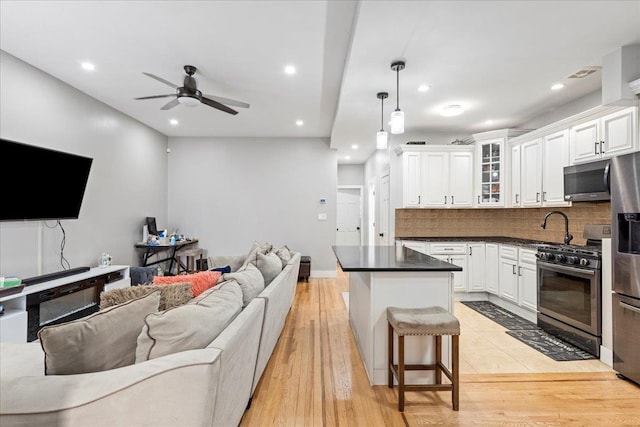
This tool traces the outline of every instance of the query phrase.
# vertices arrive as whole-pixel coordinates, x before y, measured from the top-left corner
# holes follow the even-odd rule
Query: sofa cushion
[[[260,294],[265,286],[265,281],[263,275],[257,267],[251,263],[249,263],[236,272],[231,273],[227,273],[223,275],[224,280],[236,280],[242,290],[243,302],[243,307],[247,305],[251,300]]]
[[[135,351],[135,362],[139,363],[148,360],[183,351],[204,348],[214,340],[236,316],[242,310],[242,291],[236,281],[228,281],[205,292],[196,299],[184,305],[161,312],[148,314],[144,321],[144,325],[137,338],[137,347]]]
[[[174,283],[174,284],[158,286],[150,285],[145,285],[120,288],[102,292],[100,295],[100,309],[104,309],[111,306],[123,303],[159,290],[160,292],[160,300],[158,310],[161,311],[182,305],[191,300],[193,296],[191,283]]]
[[[160,291],[105,309],[86,317],[57,325],[43,327],[38,333],[39,340],[45,355],[45,375],[62,375],[86,373],[108,370],[133,364],[135,360],[137,338],[144,324],[144,320],[147,315],[158,310]]]
[[[255,262],[251,261],[260,271],[264,278],[264,287],[268,286],[272,281],[282,270],[282,263],[279,257],[278,257],[274,251],[270,251],[265,254],[258,252],[256,258]]]
[[[153,278],[153,285],[162,285],[187,282],[192,284],[193,297],[196,297],[206,290],[216,285],[221,276],[221,272],[209,271],[204,271],[190,274],[173,276],[157,276]]]
[[[292,254],[289,248],[285,245],[275,250],[275,253],[279,258],[281,261],[283,269],[285,267],[292,258]]]

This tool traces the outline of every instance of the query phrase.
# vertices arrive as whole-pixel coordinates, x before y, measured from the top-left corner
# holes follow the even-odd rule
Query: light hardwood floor
[[[337,279],[310,279],[309,283],[298,282],[295,300],[282,334],[255,393],[251,407],[244,416],[240,426],[414,426],[437,425],[464,426],[470,425],[567,426],[609,426],[640,425],[640,387],[617,378],[612,370],[598,361],[554,362],[508,336],[501,327],[462,305],[456,304],[455,310],[461,321],[461,375],[460,412],[451,411],[451,393],[444,392],[432,393],[422,392],[408,393],[404,414],[397,411],[397,391],[384,386],[370,386],[349,326],[347,309],[341,294],[348,290],[348,275],[339,271]],[[517,343],[506,341],[503,335]]]

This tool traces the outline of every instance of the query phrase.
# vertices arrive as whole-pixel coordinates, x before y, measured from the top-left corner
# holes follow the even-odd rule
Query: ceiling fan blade
[[[175,99],[170,101],[161,108],[161,110],[168,110],[178,105],[179,103],[179,102],[178,98]]]
[[[230,105],[245,108],[249,108],[250,104],[240,101],[222,97],[218,96],[208,95],[203,95],[210,99],[214,100],[226,105]]]
[[[154,75],[150,73],[143,72],[143,74],[148,76],[169,86],[177,90],[178,86],[160,77]]]
[[[238,112],[212,99],[207,98],[203,96],[201,99],[202,103],[212,107],[228,113],[234,115],[236,115]]]
[[[174,94],[169,94],[167,95],[159,95],[142,97],[134,98],[136,100],[153,99],[170,97],[177,96]]]

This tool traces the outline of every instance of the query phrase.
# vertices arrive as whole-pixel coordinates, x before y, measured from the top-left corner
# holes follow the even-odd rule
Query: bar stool
[[[405,391],[452,391],[452,409],[458,412],[459,400],[459,346],[460,324],[457,318],[443,307],[433,306],[421,308],[405,308],[387,307],[388,333],[388,388],[393,388],[394,377],[398,380],[399,411],[404,412],[405,396]],[[433,335],[435,342],[435,364],[405,364],[404,357],[404,337],[408,335]],[[407,370],[420,370],[435,371],[435,384],[405,384],[405,374]],[[452,335],[452,354],[451,371],[442,363],[442,335]],[[398,365],[393,364],[394,340],[394,331],[398,336]],[[443,384],[441,374],[442,373],[452,382],[449,384]]]
[[[191,248],[179,251],[176,253],[177,273],[175,274],[181,274],[181,272],[187,273],[192,273],[197,271],[195,265],[195,261],[196,257],[199,257],[199,266],[201,270],[203,265],[204,250],[201,248]],[[183,264],[180,259],[184,256],[185,258],[185,263]]]

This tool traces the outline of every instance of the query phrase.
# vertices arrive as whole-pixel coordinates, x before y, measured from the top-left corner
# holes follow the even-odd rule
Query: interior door
[[[389,176],[388,174],[381,177],[381,194],[380,217],[380,225],[379,229],[380,245],[387,246],[385,245],[390,245],[389,234],[389,221],[390,199],[390,185]]]
[[[361,189],[339,188],[337,191],[337,222],[336,245],[361,245]]]

